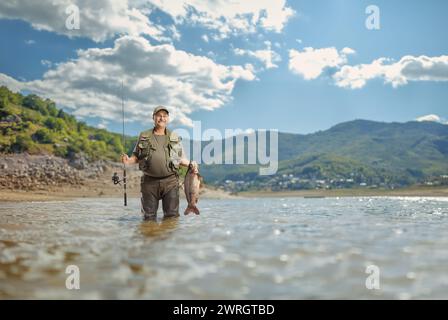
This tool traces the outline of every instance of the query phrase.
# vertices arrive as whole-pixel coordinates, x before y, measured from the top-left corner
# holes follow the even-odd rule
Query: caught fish
[[[190,164],[186,173],[184,181],[184,189],[188,205],[184,212],[184,215],[188,215],[190,213],[194,213],[198,216],[200,214],[199,210],[196,205],[199,199],[199,191],[201,183],[201,176],[197,173],[193,173],[193,168],[191,164]]]

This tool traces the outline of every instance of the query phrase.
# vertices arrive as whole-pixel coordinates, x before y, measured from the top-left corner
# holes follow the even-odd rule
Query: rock
[[[79,155],[77,154],[73,157],[75,158],[70,159],[69,164],[71,166],[79,170],[82,170],[87,168],[88,164],[88,162],[85,156]]]

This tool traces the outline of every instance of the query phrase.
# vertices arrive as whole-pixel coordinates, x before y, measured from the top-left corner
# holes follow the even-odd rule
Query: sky
[[[58,106],[91,125],[121,133],[121,99],[125,101],[126,133],[133,136],[152,126],[152,110],[159,104],[169,108],[173,128],[191,128],[195,121],[201,121],[201,129],[276,129],[280,131],[305,134],[327,129],[338,123],[355,119],[364,119],[387,122],[421,120],[448,123],[448,43],[446,34],[448,2],[443,0],[418,1],[290,0],[225,1],[181,0],[133,0],[123,1],[101,0],[96,1],[78,0],[20,0],[0,2],[0,84],[25,94],[32,93],[54,100]]]

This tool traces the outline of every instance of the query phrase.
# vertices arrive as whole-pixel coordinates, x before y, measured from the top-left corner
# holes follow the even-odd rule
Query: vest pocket
[[[170,164],[175,168],[173,169],[177,170],[179,169],[179,165],[182,154],[181,155],[182,151],[180,143],[170,143],[168,147],[169,152]]]
[[[149,141],[147,140],[141,140],[138,144],[138,152],[139,158],[143,158],[148,156],[149,154],[149,146],[150,148]]]

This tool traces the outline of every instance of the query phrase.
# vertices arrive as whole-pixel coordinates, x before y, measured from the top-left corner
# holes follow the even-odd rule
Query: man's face
[[[167,112],[163,110],[159,110],[153,117],[155,125],[161,127],[166,127],[166,124],[167,126],[169,120],[169,116]]]

